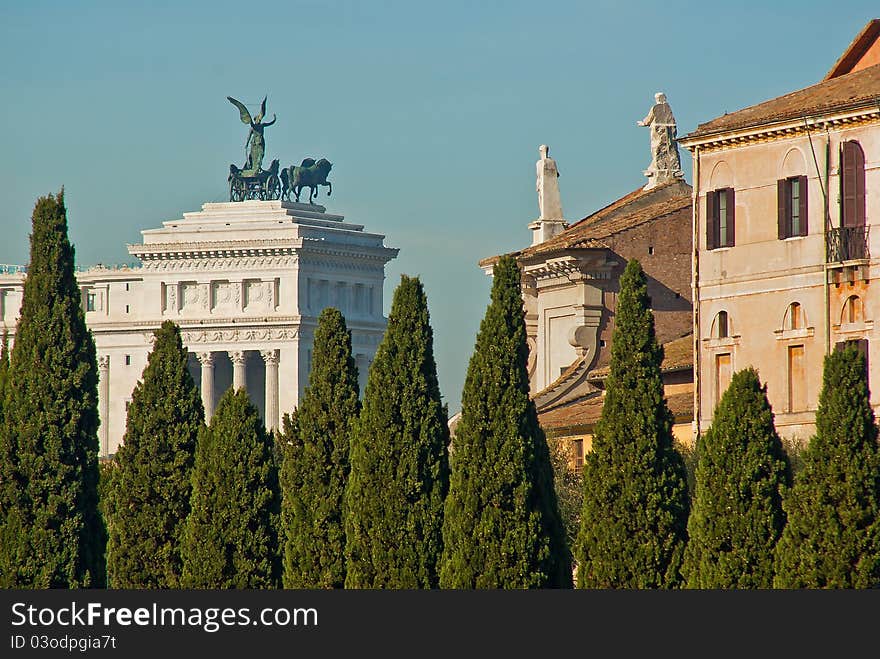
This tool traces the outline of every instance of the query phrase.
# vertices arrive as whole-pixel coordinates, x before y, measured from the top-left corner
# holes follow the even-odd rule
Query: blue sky
[[[265,94],[278,123],[266,130],[267,162],[277,156],[285,166],[308,156],[332,160],[333,197],[323,187],[318,202],[380,234],[401,253],[387,268],[386,311],[401,273],[420,276],[428,293],[441,389],[452,413],[458,410],[467,365],[488,299],[490,281],[476,265],[480,258],[524,247],[531,239],[526,225],[538,215],[533,173],[539,144],[547,143],[558,164],[564,213],[572,222],[640,186],[650,157],[648,131],[635,125],[652,105],[654,91],[666,92],[682,136],[711,118],[818,82],[866,22],[880,15],[876,3],[760,2],[461,2],[372,1],[202,2],[29,2],[0,2],[0,264],[27,261],[30,215],[36,198],[65,186],[71,236],[80,265],[131,262],[124,245],[141,241],[140,231],[199,208],[204,201],[225,201],[228,163],[241,161],[246,133],[226,95],[256,106]],[[690,181],[690,154],[681,154]]]

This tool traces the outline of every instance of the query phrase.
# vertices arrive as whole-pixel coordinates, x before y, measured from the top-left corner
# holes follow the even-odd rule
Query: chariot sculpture
[[[246,106],[232,97],[227,97],[230,102],[238,108],[242,122],[250,126],[250,131],[245,145],[246,153],[246,164],[241,168],[231,163],[228,179],[230,201],[242,201],[247,199],[276,200],[280,198],[281,188],[279,177],[280,160],[273,160],[268,170],[262,170],[262,163],[265,151],[265,139],[263,133],[265,128],[274,124],[276,120],[274,113],[272,121],[263,124],[262,120],[265,115],[267,98],[264,96],[259,114],[252,118]]]
[[[252,117],[246,106],[232,97],[226,97],[239,110],[241,121],[251,128],[245,145],[246,159],[243,168],[230,163],[228,179],[230,201],[290,199],[291,193],[299,203],[302,189],[306,187],[310,188],[309,203],[311,205],[318,192],[318,186],[328,186],[328,197],[332,192],[332,184],[326,179],[333,165],[326,159],[304,158],[301,164],[280,169],[279,160],[273,159],[268,170],[262,169],[265,147],[264,129],[274,124],[276,120],[274,113],[272,121],[263,123],[263,119],[266,113],[266,96],[262,101],[259,113]]]

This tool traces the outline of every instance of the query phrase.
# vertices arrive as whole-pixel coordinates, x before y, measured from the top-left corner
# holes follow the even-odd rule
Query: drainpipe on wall
[[[694,396],[693,401],[694,417],[693,428],[695,445],[700,435],[701,398],[700,375],[700,336],[699,295],[699,225],[700,173],[699,167],[700,159],[700,146],[696,144],[694,148],[693,165],[693,173],[694,183],[693,188],[692,221],[692,292],[693,326]]]
[[[825,352],[826,356],[830,354],[831,350],[831,339],[830,330],[831,310],[830,287],[828,279],[828,260],[827,256],[828,234],[830,228],[829,183],[830,157],[830,133],[826,124],[826,135],[824,167],[823,210],[824,215],[823,220],[823,229],[826,253],[824,273],[825,309],[824,329],[826,341]]]

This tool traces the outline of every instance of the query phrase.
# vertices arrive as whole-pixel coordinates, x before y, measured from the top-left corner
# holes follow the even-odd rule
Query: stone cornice
[[[880,122],[880,109],[875,104],[846,112],[819,116],[808,116],[795,119],[723,131],[679,140],[680,144],[692,151],[699,145],[701,153],[729,148],[733,148],[747,144],[757,144],[795,137],[820,134],[826,130],[856,127]]]

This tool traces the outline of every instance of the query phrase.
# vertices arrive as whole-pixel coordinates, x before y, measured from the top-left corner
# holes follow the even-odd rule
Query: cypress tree
[[[346,526],[347,588],[436,588],[442,547],[443,508],[449,485],[448,443],[449,437],[446,414],[441,399],[433,351],[433,336],[425,292],[419,279],[403,275],[395,292],[386,331],[370,370],[361,413],[352,436],[351,453],[351,472],[346,493]]]
[[[191,510],[184,529],[182,583],[185,588],[214,589],[248,589],[277,587],[280,575],[277,529],[280,501],[277,466],[273,453],[272,439],[267,434],[255,408],[242,387],[237,390],[230,388],[220,400],[208,427],[199,435],[193,471]]]
[[[110,585],[115,588],[179,588],[182,571],[181,544],[184,523],[190,508],[192,470],[198,432],[204,424],[204,412],[199,394],[187,368],[187,353],[182,344],[179,328],[172,321],[165,321],[156,332],[154,344],[141,380],[135,387],[128,410],[126,433],[117,454],[112,486],[108,494],[108,573]]]
[[[646,276],[637,260],[631,260],[621,276],[611,351],[610,372],[605,384],[605,401],[583,469],[584,497],[577,551],[578,585],[582,588],[667,588],[679,585],[689,508],[685,464],[673,446],[672,417],[665,401],[660,369],[664,351],[655,338],[653,314],[649,307]]]
[[[285,415],[283,425],[281,482],[282,496],[283,583],[285,588],[342,588],[345,581],[345,530],[343,524],[343,494],[349,470],[349,447],[351,426],[359,410],[357,369],[352,355],[351,338],[343,316],[336,308],[323,309],[314,336],[314,349],[309,383],[294,417]]]
[[[782,501],[783,492],[790,484],[790,468],[780,440],[773,425],[773,414],[757,372],[751,368],[735,373],[715,412],[713,423],[705,435],[698,438],[695,492],[688,524],[688,542],[682,571],[688,587],[707,589],[732,588],[771,588],[773,580],[773,552],[785,523]]]
[[[786,527],[776,549],[776,574],[774,585],[779,588],[867,588],[880,586],[880,453],[877,442],[878,431],[870,401],[864,358],[853,347],[825,356],[823,382],[816,418],[816,431],[803,455],[803,467],[796,476],[792,490],[783,503],[788,519]]]
[[[4,327],[0,341],[2,341],[2,345],[0,345],[0,430],[2,432],[3,408],[6,392],[6,386],[8,378],[9,364],[9,351],[8,332]]]
[[[450,455],[451,473],[443,527],[444,547],[439,585],[445,588],[534,588],[571,586],[571,562],[553,483],[554,478],[547,441],[538,424],[534,402],[530,399],[526,365],[528,356],[519,270],[514,258],[505,255],[495,266],[490,305],[481,323],[462,395],[462,411]]]
[[[74,250],[68,240],[66,211],[62,192],[38,199],[33,212],[29,270],[24,285],[24,295],[8,376],[10,384],[4,406],[4,427],[0,441],[0,459],[3,463],[3,495],[0,504],[4,526],[0,540],[0,585],[16,588],[63,588],[102,587],[105,583],[104,553],[107,535],[98,508],[97,369],[95,345],[84,319],[79,290],[74,273]]]

